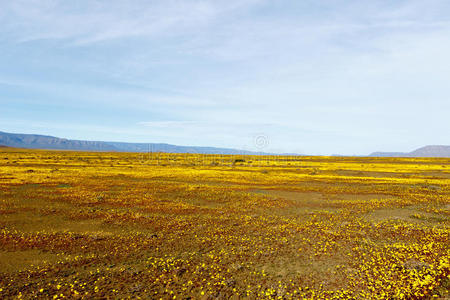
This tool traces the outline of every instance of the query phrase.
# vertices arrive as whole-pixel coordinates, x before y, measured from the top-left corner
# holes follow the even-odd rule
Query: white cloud
[[[28,41],[42,39],[69,39],[76,45],[80,45],[109,40],[134,37],[146,37],[156,35],[171,35],[185,32],[190,29],[198,30],[199,27],[208,26],[208,22],[213,22],[224,14],[238,10],[259,2],[255,0],[236,0],[219,2],[205,1],[168,0],[164,1],[106,1],[87,2],[47,1],[25,1],[20,0],[2,3],[3,25],[7,24],[10,29],[16,31],[15,33],[21,41]]]

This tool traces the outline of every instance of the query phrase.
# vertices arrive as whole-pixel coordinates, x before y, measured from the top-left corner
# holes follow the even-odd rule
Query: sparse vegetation
[[[239,298],[294,299],[301,298],[324,299],[408,299],[447,298],[449,294],[450,159],[326,157],[249,157],[152,154],[143,161],[141,154],[34,151],[1,148],[0,156],[0,298],[72,298],[76,299],[109,298],[218,299]]]

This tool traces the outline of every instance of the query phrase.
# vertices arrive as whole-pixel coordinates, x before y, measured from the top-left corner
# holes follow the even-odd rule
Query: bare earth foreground
[[[273,299],[308,298],[405,299],[448,298],[450,266],[450,159],[326,157],[253,157],[151,154],[32,151],[2,148],[0,152],[0,298],[77,298],[214,299],[264,298]]]

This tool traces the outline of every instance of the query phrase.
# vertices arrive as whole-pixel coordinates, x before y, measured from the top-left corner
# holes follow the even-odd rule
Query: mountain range
[[[8,133],[0,131],[0,146],[35,149],[62,150],[95,151],[126,152],[155,152],[178,153],[216,154],[245,155],[268,155],[271,153],[249,151],[229,148],[204,147],[190,146],[180,146],[162,143],[136,143],[114,142],[94,141],[74,140],[43,135]]]
[[[0,146],[35,149],[62,150],[95,151],[128,152],[155,152],[178,153],[218,154],[245,155],[269,155],[272,153],[261,152],[257,152],[228,148],[205,147],[191,146],[181,146],[163,143],[136,143],[114,142],[96,141],[74,140],[43,135],[8,133],[0,131]],[[433,145],[420,148],[410,152],[373,152],[368,156],[375,157],[450,157],[450,146],[438,145]],[[284,155],[301,155],[299,154],[281,154]]]
[[[422,147],[411,152],[374,152],[368,156],[379,157],[450,157],[450,146],[440,145],[431,145]]]

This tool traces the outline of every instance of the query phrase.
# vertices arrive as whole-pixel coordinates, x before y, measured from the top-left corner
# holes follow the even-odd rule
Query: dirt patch
[[[396,197],[388,195],[370,194],[324,194],[317,192],[300,192],[292,191],[270,190],[266,190],[264,194],[277,198],[281,198],[292,201],[298,205],[312,208],[317,207],[325,208],[328,207],[333,207],[336,202],[348,201],[350,202],[355,201],[353,202],[369,201],[373,199],[380,199],[381,196],[384,199],[396,199]]]
[[[56,254],[47,252],[43,252],[39,250],[33,250],[17,251],[13,252],[5,251],[0,250],[0,272],[8,273],[28,269],[33,266],[40,266],[57,262],[61,258]]]
[[[272,190],[268,190],[264,192],[266,194],[273,197],[277,198],[281,198],[292,201],[296,203],[298,203],[303,204],[307,206],[313,204],[317,204],[321,203],[322,204],[324,200],[324,196],[320,193],[316,192],[300,192],[288,191]]]
[[[449,218],[444,218],[436,214],[425,212],[417,207],[415,206],[408,206],[410,207],[391,209],[379,209],[372,212],[367,215],[366,218],[371,221],[376,222],[380,222],[390,220],[398,220],[410,222],[415,223],[426,223],[436,225],[444,224],[445,223],[449,223]]]
[[[21,212],[19,213],[3,215],[3,223],[7,227],[25,232],[45,231],[46,232],[65,232],[90,233],[101,231],[109,231],[109,228],[101,222],[103,221],[90,219],[86,220],[71,220],[59,215],[41,215],[35,212]]]

